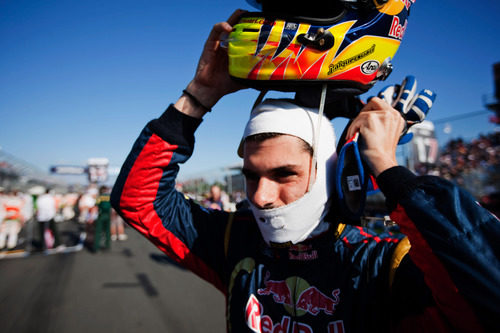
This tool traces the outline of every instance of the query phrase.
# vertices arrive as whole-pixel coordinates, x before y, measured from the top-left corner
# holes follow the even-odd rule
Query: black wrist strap
[[[208,107],[203,104],[193,95],[185,89],[182,92],[192,100],[196,106],[203,108],[205,111],[210,112],[211,112],[211,108]]]

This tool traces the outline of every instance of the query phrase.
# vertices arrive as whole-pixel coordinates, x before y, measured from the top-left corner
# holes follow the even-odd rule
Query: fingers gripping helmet
[[[295,91],[300,87],[328,83],[329,87],[347,88],[358,94],[365,92],[378,80],[384,80],[390,73],[392,69],[391,61],[397,50],[405,33],[410,7],[416,0],[308,0],[307,4],[273,0],[246,0],[263,12],[246,12],[234,27],[228,39],[229,71],[232,77],[253,88],[286,91]]]

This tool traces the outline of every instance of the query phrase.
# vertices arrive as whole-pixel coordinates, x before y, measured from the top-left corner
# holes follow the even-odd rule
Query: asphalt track
[[[128,228],[127,232],[129,239],[122,242],[113,242],[110,251],[92,253],[82,246],[70,248],[63,253],[37,253],[26,256],[21,253],[0,260],[0,323],[2,332],[28,333],[59,332],[71,333],[124,332],[225,332],[225,301],[223,295],[213,287],[193,274],[177,266],[138,233]]]

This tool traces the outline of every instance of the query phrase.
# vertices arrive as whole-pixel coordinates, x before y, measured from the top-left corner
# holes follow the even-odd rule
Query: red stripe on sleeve
[[[153,133],[140,153],[131,170],[124,185],[120,200],[120,208],[125,220],[152,242],[162,251],[170,257],[212,284],[224,293],[223,285],[218,275],[200,259],[190,252],[189,248],[171,232],[164,227],[160,218],[154,208],[154,200],[156,200],[159,183],[162,177],[164,168],[169,164],[174,153],[178,146],[169,144]]]
[[[473,311],[468,304],[459,293],[448,272],[440,261],[435,255],[429,245],[415,225],[407,215],[403,207],[399,203],[397,207],[390,215],[392,220],[396,221],[401,228],[401,231],[408,236],[411,246],[409,254],[413,261],[424,274],[425,281],[431,290],[434,298],[438,306],[448,319],[451,324],[460,332],[481,332],[483,331]]]

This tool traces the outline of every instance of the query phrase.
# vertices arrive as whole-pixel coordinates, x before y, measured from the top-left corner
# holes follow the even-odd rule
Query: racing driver
[[[450,331],[477,332],[498,330],[497,319],[500,313],[499,221],[467,193],[441,178],[430,176],[416,176],[396,162],[395,151],[404,123],[400,113],[379,98],[371,99],[349,128],[348,138],[358,131],[365,140],[360,153],[372,170],[391,210],[391,216],[404,234],[377,234],[368,229],[342,223],[335,211],[332,177],[336,157],[334,131],[327,118],[321,119],[316,110],[303,107],[286,100],[267,99],[252,110],[238,153],[242,156],[250,209],[232,213],[204,208],[174,189],[180,163],[188,160],[194,149],[194,133],[206,113],[225,95],[243,88],[229,77],[226,51],[218,45],[222,35],[230,32],[242,11],[236,11],[227,21],[214,25],[204,47],[195,75],[178,100],[159,117],[148,123],[133,146],[113,189],[112,204],[125,220],[169,256],[219,289],[226,297],[227,330],[231,332],[325,332]]]

